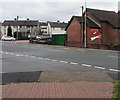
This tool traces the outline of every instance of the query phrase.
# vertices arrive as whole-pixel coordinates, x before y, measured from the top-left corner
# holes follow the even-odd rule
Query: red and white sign
[[[99,30],[97,29],[91,29],[91,34],[96,35],[100,34],[99,33]]]
[[[91,37],[91,41],[98,39],[102,39],[102,35],[98,35],[98,36]]]

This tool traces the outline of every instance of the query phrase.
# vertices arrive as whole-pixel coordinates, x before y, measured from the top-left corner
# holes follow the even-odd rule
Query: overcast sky
[[[73,15],[80,16],[82,11],[81,6],[84,6],[85,4],[85,0],[0,0],[0,21],[7,20],[12,20],[17,16],[19,16],[21,20],[22,19],[28,19],[26,18],[42,21],[58,21],[56,20],[64,21],[66,22],[70,20],[70,19]],[[115,11],[117,12],[118,10],[118,1],[120,0],[86,0],[86,4],[87,8],[100,9],[102,10]]]

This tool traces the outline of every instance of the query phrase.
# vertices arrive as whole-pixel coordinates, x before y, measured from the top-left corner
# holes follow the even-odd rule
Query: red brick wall
[[[107,44],[108,45],[115,45],[117,44],[118,46],[118,41],[120,38],[120,34],[119,36],[118,31],[106,22],[101,22],[98,20],[88,12],[87,11],[87,16],[91,17],[93,19],[101,25],[102,27],[103,28],[99,29],[99,35],[102,35],[102,39],[97,39],[93,41],[91,41],[91,37],[93,37],[96,35],[91,34],[91,28],[87,27],[87,47],[92,48],[99,48],[106,49],[109,47],[107,46],[108,47],[104,46]],[[82,40],[82,31],[81,27],[82,28],[80,23],[74,18],[69,26],[66,31],[66,32],[68,36],[66,44],[68,46],[80,47],[84,47],[84,43],[83,45],[81,38]]]
[[[105,22],[103,22],[102,25],[102,30],[103,40],[103,44],[114,45],[118,45],[118,33],[117,29],[113,28],[112,26]]]
[[[81,37],[82,39],[81,34],[81,26],[79,22],[74,18],[68,28],[67,28],[66,32],[68,36],[66,37],[68,37],[67,41],[69,41],[80,42]]]
[[[118,39],[120,38],[118,37],[118,31],[109,24],[107,22],[101,22],[98,20],[94,16],[91,15],[91,13],[89,11],[87,12],[87,16],[91,17],[93,19],[103,27],[100,29],[100,32],[101,32],[100,34],[102,34],[102,36],[103,38],[101,40],[100,39],[98,41],[94,42],[95,44],[98,43],[99,44],[99,43],[102,43],[102,44],[109,44],[109,45],[112,44],[112,45],[115,45],[118,44]],[[89,43],[88,44],[90,43],[91,44],[92,42],[88,40]],[[88,37],[90,37],[89,35]],[[89,31],[89,30],[88,30]],[[88,32],[89,33],[89,32]]]
[[[102,43],[102,39],[98,39],[91,41],[91,37],[97,36],[92,34],[91,35],[91,30],[88,26],[87,28],[87,44],[101,44]],[[99,24],[101,25],[101,22],[97,19],[88,11],[87,12],[87,16],[88,16],[94,20]],[[101,35],[101,30],[99,28],[99,34],[97,35]]]
[[[71,47],[84,47],[84,45],[79,42],[71,41],[66,41],[65,45]]]
[[[91,42],[91,37],[95,37],[96,35],[91,34],[91,28],[87,27],[87,44],[101,44],[101,39],[96,39],[92,41]],[[102,34],[100,33],[100,31],[98,35]]]
[[[67,35],[68,35],[66,45],[69,46],[79,47],[83,47],[84,44],[82,42],[82,34],[79,34],[83,32],[82,31],[81,27],[82,25],[74,18],[69,26],[66,31]],[[87,27],[87,44],[100,44],[101,43],[101,39],[97,39],[93,41],[90,40],[92,36],[93,37],[96,35],[92,35],[91,32],[91,28]]]

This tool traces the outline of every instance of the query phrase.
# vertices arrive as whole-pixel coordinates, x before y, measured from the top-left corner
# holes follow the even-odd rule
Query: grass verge
[[[120,100],[120,80],[118,80],[114,82],[114,93],[113,91],[114,95],[114,98],[117,98],[117,100]]]

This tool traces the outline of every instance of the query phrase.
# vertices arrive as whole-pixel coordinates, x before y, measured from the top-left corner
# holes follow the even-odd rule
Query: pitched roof
[[[73,18],[76,18],[79,23],[82,23],[82,17],[78,16],[73,16]]]
[[[118,14],[116,12],[112,11],[107,11],[103,10],[93,9],[87,8],[87,12],[88,11],[97,19],[102,22],[103,21],[107,22],[111,25],[116,28],[118,27]]]
[[[86,21],[88,26],[91,28],[100,28],[101,26],[97,24],[98,23],[92,20],[88,17],[87,17]],[[73,16],[69,22],[66,28],[67,31],[67,29],[74,18],[81,24],[82,22],[82,17],[78,16]],[[85,18],[83,18],[83,22],[85,22]]]
[[[66,28],[67,24],[67,23],[62,22],[64,23],[56,22],[49,22],[51,26],[52,27],[65,28]]]
[[[99,24],[91,18],[88,16],[87,19],[87,25],[91,28],[101,28],[101,25]]]
[[[40,24],[38,25],[43,26],[47,26],[48,24],[44,22],[39,22]]]
[[[10,26],[8,25],[15,26],[34,26],[38,24],[38,21],[36,20],[17,20],[19,21],[11,20],[6,20],[1,24],[4,26]]]

